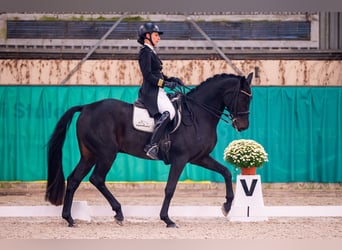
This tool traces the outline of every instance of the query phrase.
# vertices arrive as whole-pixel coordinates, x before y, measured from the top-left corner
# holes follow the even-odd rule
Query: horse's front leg
[[[211,170],[221,174],[223,177],[225,181],[226,189],[226,202],[223,204],[222,209],[224,216],[227,216],[229,211],[230,211],[232,203],[234,198],[234,194],[232,184],[232,176],[229,170],[224,166],[219,163],[208,155],[208,156],[202,158],[193,163],[203,167],[209,170]]]
[[[167,227],[173,228],[177,228],[177,226],[169,217],[168,213],[170,204],[176,188],[180,175],[185,165],[184,163],[182,166],[171,165],[167,183],[165,189],[165,195],[160,214],[160,219],[164,221],[166,223]]]

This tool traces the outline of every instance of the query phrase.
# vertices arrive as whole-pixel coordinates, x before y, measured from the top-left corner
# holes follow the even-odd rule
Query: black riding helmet
[[[144,44],[144,40],[147,33],[150,34],[152,34],[154,32],[158,32],[160,36],[162,34],[163,34],[162,30],[161,32],[158,26],[151,22],[149,22],[140,26],[138,30],[138,40],[137,38],[138,43],[142,44],[142,45]],[[151,39],[149,39],[153,46],[155,46],[154,45]]]

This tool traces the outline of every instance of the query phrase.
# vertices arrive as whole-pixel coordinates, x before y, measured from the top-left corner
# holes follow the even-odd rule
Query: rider
[[[155,50],[156,47],[160,39],[160,35],[163,33],[156,24],[149,22],[140,26],[138,30],[138,41],[142,46],[139,53],[139,64],[143,79],[143,83],[139,90],[139,97],[146,107],[149,113],[157,121],[149,143],[144,148],[146,155],[152,159],[158,159],[158,154],[159,148],[158,144],[166,129],[167,125],[175,116],[175,110],[163,87],[174,89],[178,81],[181,82],[177,77],[170,77],[170,78],[163,74],[162,69],[162,62],[159,58]]]

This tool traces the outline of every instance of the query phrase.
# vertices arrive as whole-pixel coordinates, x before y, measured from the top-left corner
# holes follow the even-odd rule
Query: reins
[[[198,102],[194,99],[186,95],[183,95],[185,98],[193,102],[197,105],[201,107],[203,109],[217,118],[223,121],[228,124],[231,124],[233,117],[231,114],[226,114],[225,111],[226,110],[229,112],[225,106],[224,111],[222,111],[215,109],[210,106]],[[229,119],[226,119],[227,118]]]
[[[183,84],[179,84],[178,86],[180,90],[178,91],[184,98],[193,102],[209,113],[228,124],[232,124],[234,121],[235,116],[240,116],[249,114],[249,111],[234,112],[234,114],[231,114],[227,108],[228,107],[224,107],[224,110],[222,111],[216,109],[211,107],[211,106],[201,103],[200,103],[193,98],[186,95],[185,91],[182,91],[182,87],[183,88],[190,91],[191,89]],[[243,90],[240,90],[240,85],[238,86],[239,90],[234,92],[236,92],[236,93],[233,100],[234,104],[234,111],[236,111],[237,101],[238,96],[240,92],[250,97],[252,96],[251,94]],[[225,113],[226,109],[229,114]]]

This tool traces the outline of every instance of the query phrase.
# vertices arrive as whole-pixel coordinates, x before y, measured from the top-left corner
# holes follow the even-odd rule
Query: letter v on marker
[[[251,185],[250,189],[248,189],[247,184],[245,179],[240,179],[240,181],[244,190],[244,191],[247,197],[248,196],[252,196],[254,192],[257,182],[257,179],[253,179]]]

